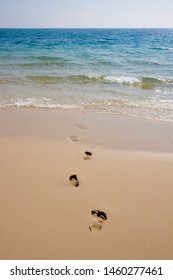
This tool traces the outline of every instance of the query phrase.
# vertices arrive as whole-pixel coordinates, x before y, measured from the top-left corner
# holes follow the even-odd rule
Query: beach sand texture
[[[173,123],[145,120],[118,116],[114,115],[47,112],[39,111],[5,111],[0,111],[0,192],[1,196],[0,211],[0,259],[91,259],[173,259],[173,254]]]

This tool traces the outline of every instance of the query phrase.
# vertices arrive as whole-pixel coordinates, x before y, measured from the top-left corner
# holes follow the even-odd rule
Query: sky
[[[173,0],[0,0],[0,28],[173,28]]]

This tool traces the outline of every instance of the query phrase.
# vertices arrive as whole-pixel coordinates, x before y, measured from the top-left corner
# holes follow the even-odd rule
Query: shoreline
[[[172,219],[173,207],[172,201],[173,187],[173,123],[145,120],[115,115],[99,114],[80,114],[40,111],[0,111],[0,170],[0,189],[2,196],[0,210],[0,223],[2,228],[0,243],[0,259],[91,259],[147,259],[164,260],[173,258],[173,223]],[[79,186],[75,187],[68,178],[77,174]],[[97,210],[106,214],[106,220],[100,220]],[[86,151],[90,153],[91,157],[84,159]]]
[[[173,153],[173,123],[159,120],[152,120],[110,113],[108,114],[103,113],[67,112],[36,110],[0,110],[0,138],[4,135],[11,136],[17,136],[55,138],[63,140],[70,134],[78,133],[82,135],[81,143],[95,142],[104,147],[123,151],[124,150],[131,151],[129,150],[169,153]]]

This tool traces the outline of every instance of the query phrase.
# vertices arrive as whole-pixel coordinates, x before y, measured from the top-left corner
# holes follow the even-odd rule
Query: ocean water
[[[0,109],[45,109],[62,111],[93,112],[99,112],[121,114],[158,120],[173,121],[173,29],[0,29]]]

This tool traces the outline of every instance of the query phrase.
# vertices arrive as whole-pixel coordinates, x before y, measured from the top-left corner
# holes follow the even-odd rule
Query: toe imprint
[[[107,219],[107,215],[103,212],[98,210],[92,210],[91,213],[93,216],[96,216],[104,221],[105,220]]]

